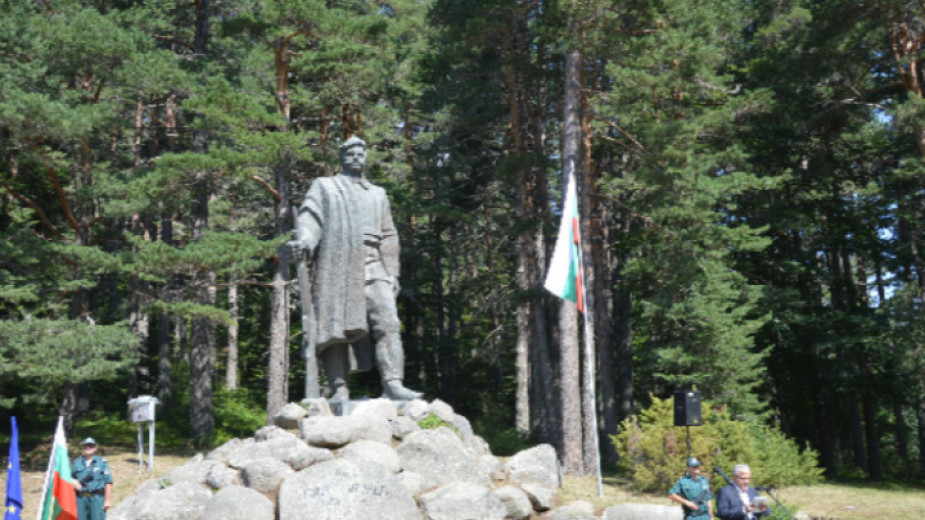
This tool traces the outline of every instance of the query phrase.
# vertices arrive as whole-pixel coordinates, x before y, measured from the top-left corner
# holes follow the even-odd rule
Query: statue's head
[[[366,142],[359,137],[353,136],[347,140],[339,147],[341,164],[345,173],[356,175],[361,175],[365,169],[366,153]]]

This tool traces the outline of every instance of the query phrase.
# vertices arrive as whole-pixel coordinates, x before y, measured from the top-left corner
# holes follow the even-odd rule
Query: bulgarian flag
[[[63,426],[63,417],[59,417],[45,482],[39,514],[36,520],[78,520],[75,489],[72,485],[72,476]]]
[[[570,174],[567,180],[566,195],[557,239],[551,262],[544,285],[547,290],[559,297],[576,303],[579,312],[584,312],[584,305],[581,242],[579,226],[580,221],[577,203],[577,195],[574,175]]]

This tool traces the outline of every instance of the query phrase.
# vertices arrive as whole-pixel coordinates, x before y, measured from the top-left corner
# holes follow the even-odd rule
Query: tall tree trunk
[[[277,261],[274,268],[272,285],[273,289],[271,299],[270,347],[269,356],[267,408],[268,420],[278,412],[288,401],[288,368],[287,364],[289,343],[289,299],[290,255],[288,246],[284,245],[277,252]],[[276,187],[279,198],[276,203],[276,236],[291,234],[292,221],[289,184],[290,161],[288,157],[281,157],[276,169]]]
[[[239,289],[236,283],[238,277],[232,277],[228,290],[228,309],[231,322],[228,327],[228,343],[226,359],[226,364],[225,385],[227,390],[232,391],[238,389],[238,376],[239,342],[238,338],[239,328],[238,322],[239,314]]]
[[[531,321],[528,312],[528,306],[522,303],[517,306],[515,319],[517,331],[515,347],[515,378],[516,382],[515,397],[515,431],[521,436],[528,436],[531,431],[531,413],[529,389],[531,384],[530,377],[529,352],[529,333]],[[518,278],[522,277],[521,271],[524,267],[518,266]],[[519,263],[523,260],[519,257]]]
[[[562,439],[563,446],[561,455],[563,470],[568,474],[583,476],[585,472],[582,447],[583,433],[581,391],[581,366],[578,323],[579,315],[576,304],[562,299],[559,303],[559,347],[560,351],[559,368],[559,384],[558,393],[560,397],[561,417],[563,434]]]
[[[150,316],[146,309],[150,302],[150,297],[145,293],[137,276],[132,276],[130,282],[131,300],[130,307],[129,324],[132,331],[139,339],[136,349],[139,356],[138,362],[129,375],[129,397],[136,397],[140,390],[140,380],[148,376],[147,353],[146,343],[150,333]]]
[[[883,476],[882,461],[880,453],[880,439],[876,421],[877,409],[877,403],[869,389],[863,389],[862,396],[866,440],[867,456],[869,467],[869,473],[871,477],[876,480],[881,480]],[[862,365],[861,369],[863,379],[870,381],[873,377],[873,371],[872,362],[868,355],[864,354],[862,358]]]
[[[171,366],[171,320],[169,315],[161,312],[158,323],[158,366],[157,389],[157,397],[164,410],[168,407],[172,397]],[[161,222],[161,240],[168,245],[173,245],[172,218],[168,215],[164,215]]]
[[[925,384],[921,379],[917,386],[917,390],[915,398],[915,409],[917,428],[917,437],[919,448],[919,471],[920,475],[925,475],[925,449],[920,448],[925,445]]]
[[[583,445],[585,424],[583,417],[581,354],[578,323],[579,319],[578,306],[569,301],[561,301],[559,312],[559,352],[560,374],[559,389],[563,435],[563,448],[562,457],[566,472],[577,475],[584,475],[586,470]],[[562,151],[563,163],[563,194],[568,193],[567,183],[579,183],[581,153],[580,102],[579,97],[581,56],[577,48],[566,53]],[[563,202],[561,206],[564,218],[571,218],[566,212],[570,211]],[[582,287],[579,281],[579,302],[584,304]],[[582,311],[589,312],[586,306]]]
[[[598,297],[604,292],[598,280],[597,268],[603,261],[600,224],[597,208],[596,180],[593,174],[591,156],[591,126],[588,114],[588,96],[579,88],[587,83],[583,72],[585,68],[583,55],[580,48],[570,52],[565,61],[574,53],[575,69],[573,74],[566,63],[567,90],[574,87],[578,103],[578,116],[580,123],[579,142],[580,160],[576,175],[578,188],[580,219],[582,232],[582,254],[585,289],[584,349],[582,386],[583,448],[585,472],[595,472],[598,465],[600,448],[597,415],[597,364],[596,360],[597,320],[605,315],[597,305],[604,300]],[[578,30],[577,22],[573,20],[571,31],[574,36],[573,45],[580,46],[584,34]],[[574,74],[577,84],[570,88],[570,77]]]
[[[908,426],[906,422],[902,405],[896,402],[893,409],[895,427],[896,447],[896,451],[902,461],[908,464],[909,460]]]
[[[202,317],[193,317],[191,324],[189,364],[190,368],[190,419],[191,437],[197,442],[206,442],[214,431],[213,404],[213,378],[215,367],[215,348],[214,325],[210,320]],[[192,215],[193,219],[193,240],[199,239],[208,228],[210,186],[207,179],[196,182]],[[211,271],[202,271],[193,276],[192,283],[198,292],[197,303],[210,306],[215,304],[215,274]]]
[[[194,317],[191,326],[189,363],[190,367],[190,419],[191,437],[197,442],[206,442],[214,431],[213,404],[212,400],[215,359],[214,326],[208,319],[201,317]],[[193,201],[191,213],[192,223],[192,240],[199,240],[208,229],[209,205],[211,187],[207,172],[197,172],[198,177],[193,186]],[[209,27],[209,0],[197,0],[195,14],[195,27],[194,50],[197,59],[204,60],[208,52],[210,36]],[[210,271],[200,271],[194,275],[192,282],[199,292],[197,302],[204,305],[214,305],[215,274]],[[193,152],[199,154],[207,153],[208,136],[205,130],[197,130],[193,142]]]

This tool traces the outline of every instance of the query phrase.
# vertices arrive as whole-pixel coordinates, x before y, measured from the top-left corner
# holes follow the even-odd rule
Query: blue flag
[[[11,417],[12,429],[9,451],[9,462],[7,478],[7,490],[5,503],[4,520],[21,520],[23,501],[20,467],[17,423],[15,417]]]

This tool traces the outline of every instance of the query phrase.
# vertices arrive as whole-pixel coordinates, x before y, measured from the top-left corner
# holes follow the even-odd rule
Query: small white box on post
[[[158,399],[152,396],[144,395],[128,400],[129,412],[132,422],[138,424],[138,433],[139,465],[143,465],[143,428],[142,423],[148,423],[149,433],[149,447],[148,470],[153,469],[153,459],[155,439],[155,415]]]

